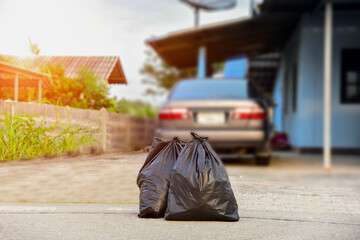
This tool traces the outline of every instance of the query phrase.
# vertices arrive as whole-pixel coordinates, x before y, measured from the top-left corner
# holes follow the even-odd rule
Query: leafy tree
[[[70,106],[80,107],[82,101],[84,102],[84,106],[86,101],[81,99],[81,94],[84,90],[84,86],[79,82],[73,79],[67,78],[65,75],[65,69],[62,64],[59,63],[55,66],[50,63],[40,69],[42,71],[52,76],[50,80],[51,87],[44,89],[43,96],[43,101],[48,102],[52,104],[56,104],[60,103],[61,105]]]
[[[109,99],[108,96],[109,89],[107,83],[101,79],[97,77],[94,73],[86,68],[81,68],[78,74],[78,78],[76,80],[83,85],[83,89],[81,97],[87,100],[87,108],[97,109],[106,108],[109,110],[114,111],[115,109],[115,99]]]
[[[196,73],[195,69],[178,70],[178,69],[169,65],[158,56],[156,52],[149,48],[145,52],[146,56],[146,60],[140,70],[141,74],[145,75],[145,78],[141,81],[145,84],[149,84],[151,86],[146,90],[145,94],[152,95],[160,95],[164,94],[167,90],[171,89],[174,84],[178,81],[183,78],[188,78],[195,77]]]
[[[108,88],[105,82],[94,75],[91,71],[84,67],[79,70],[77,79],[72,79],[65,76],[65,68],[60,64],[56,65],[49,64],[40,70],[54,76],[51,80],[51,87],[44,90],[43,99],[44,102],[49,102],[53,104],[58,104],[87,109],[100,109],[104,107],[111,111],[115,111],[115,100],[107,98],[108,92]]]
[[[116,112],[127,114],[139,117],[141,117],[156,118],[157,114],[157,109],[149,104],[139,101],[131,101],[124,99],[120,99],[116,104]]]
[[[225,62],[217,62],[218,63],[214,63],[212,66],[212,69],[214,73],[221,71],[224,71],[225,67]]]

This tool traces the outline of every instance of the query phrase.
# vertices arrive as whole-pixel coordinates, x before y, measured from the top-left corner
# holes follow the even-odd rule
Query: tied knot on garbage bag
[[[194,138],[198,140],[202,143],[208,140],[210,138],[206,137],[202,137],[197,134],[193,132],[191,132],[191,134],[193,137]]]

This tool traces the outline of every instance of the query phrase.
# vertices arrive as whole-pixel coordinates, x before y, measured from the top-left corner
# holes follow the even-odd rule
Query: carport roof
[[[147,42],[167,63],[181,69],[196,66],[197,60],[197,52],[199,46],[207,46],[207,59],[210,63],[223,61],[232,56],[239,54],[255,55],[265,53],[281,51],[300,18],[300,14],[275,13],[273,14],[265,14],[252,18],[244,19],[213,25],[172,33],[163,37],[150,39]]]
[[[266,0],[259,5],[260,15],[252,18],[248,18],[195,28],[171,33],[164,36],[150,39],[146,41],[167,63],[181,69],[182,68],[195,67],[197,63],[197,55],[199,46],[207,46],[207,61],[211,63],[223,61],[230,57],[240,54],[246,54],[252,56],[266,53],[279,52],[283,49],[290,35],[298,23],[303,13],[322,10],[324,1],[320,0]],[[360,9],[360,0],[332,0],[334,5],[334,9],[339,10]]]

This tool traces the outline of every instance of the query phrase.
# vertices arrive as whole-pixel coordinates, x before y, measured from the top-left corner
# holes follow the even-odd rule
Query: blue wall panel
[[[302,36],[301,41],[302,46],[300,55],[301,69],[299,77],[302,83],[300,87],[300,104],[301,114],[299,115],[300,121],[306,127],[301,132],[299,146],[306,147],[321,147],[323,144],[323,52],[324,35],[323,26],[323,15],[308,15],[303,18]],[[332,147],[349,147],[353,148],[360,147],[360,129],[358,126],[360,122],[360,104],[342,104],[340,100],[341,68],[341,50],[345,48],[360,48],[360,13],[334,13],[333,41],[332,76],[331,92],[332,100],[331,108],[332,112],[331,119]]]
[[[298,129],[298,111],[294,112],[292,107],[291,100],[293,98],[292,93],[293,86],[292,77],[292,72],[294,65],[298,64],[299,36],[300,32],[298,28],[291,37],[282,55],[280,66],[278,70],[275,83],[274,94],[274,98],[278,105],[274,112],[274,122],[278,131],[284,131],[288,134],[290,142],[294,145],[298,145],[299,141],[298,136],[299,127]],[[287,86],[287,93],[284,92]],[[287,85],[285,82],[285,77],[287,82]]]
[[[275,123],[283,126],[282,130],[288,133],[293,144],[298,147],[321,147],[323,144],[323,47],[324,43],[323,34],[323,14],[313,15],[304,15],[301,23],[289,41],[287,46],[283,54],[281,64],[277,76],[274,91],[274,96],[275,100],[282,99],[282,94],[281,90],[284,90],[284,79],[286,64],[290,64],[294,61],[298,61],[297,111],[284,114],[281,108],[285,105],[283,101],[275,111]],[[345,48],[360,48],[360,12],[346,13],[341,13],[335,12],[334,16],[333,39],[332,80],[332,90],[331,94],[332,98],[332,121],[331,125],[332,133],[332,147],[339,147],[360,148],[360,104],[341,104],[340,97],[341,50]],[[288,104],[290,110],[292,103],[292,81],[288,85]]]
[[[227,60],[226,60],[224,72],[224,77],[229,78],[245,78],[247,73],[248,65],[248,60],[246,56],[247,55],[242,54],[244,55],[239,55]]]

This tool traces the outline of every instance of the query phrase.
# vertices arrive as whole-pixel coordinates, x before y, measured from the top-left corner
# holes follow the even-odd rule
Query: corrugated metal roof
[[[85,67],[92,71],[96,76],[106,81],[110,84],[127,84],[126,78],[121,65],[119,57],[115,56],[30,56],[26,57],[22,56],[4,55],[0,55],[0,58],[5,59],[15,65],[31,69],[35,71],[39,71],[41,67],[46,66],[49,62],[53,65],[62,64],[65,68],[65,73],[67,77],[72,78],[76,78],[79,71],[82,67]]]

